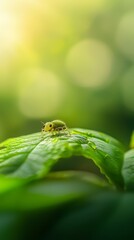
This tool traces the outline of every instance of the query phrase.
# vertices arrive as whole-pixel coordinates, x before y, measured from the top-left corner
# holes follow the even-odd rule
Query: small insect
[[[59,120],[54,120],[50,122],[43,123],[44,125],[43,124],[42,132],[47,132],[58,133],[62,131],[66,131],[70,134],[68,129],[66,125],[63,121]]]

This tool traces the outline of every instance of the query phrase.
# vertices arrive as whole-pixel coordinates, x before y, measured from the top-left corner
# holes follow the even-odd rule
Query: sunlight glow
[[[18,23],[16,18],[15,17],[15,16],[10,13],[6,12],[2,12],[1,14],[0,12],[0,50],[3,51],[7,50],[8,51],[14,47],[15,47],[16,43],[19,43],[21,39],[21,35],[19,29]]]

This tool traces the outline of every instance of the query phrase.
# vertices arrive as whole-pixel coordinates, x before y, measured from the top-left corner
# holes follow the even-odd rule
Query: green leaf
[[[112,182],[119,187],[123,187],[123,181],[121,173],[121,170],[123,158],[123,152],[121,144],[116,140],[107,135],[93,131],[81,129],[70,129],[71,135],[65,134],[66,133],[53,136],[51,133],[46,134],[42,137],[41,133],[38,133],[7,140],[0,145],[0,173],[5,174],[11,177],[26,178],[34,178],[41,177],[45,175],[49,172],[51,168],[59,159],[64,158],[68,158],[74,155],[84,156],[85,157],[93,160],[95,164],[99,167],[101,172]]]
[[[32,240],[41,239],[47,240],[56,239],[63,240],[71,239],[69,240],[78,239],[93,239],[91,240],[106,239],[110,240],[115,239],[121,240],[124,239],[133,239],[134,237],[133,225],[134,213],[134,194],[129,192],[121,192],[104,185],[102,188],[96,181],[96,177],[84,172],[65,172],[49,173],[45,178],[30,182],[20,188],[16,189],[5,194],[0,194],[0,239],[13,240],[34,239]],[[37,231],[33,231],[34,228]]]
[[[42,239],[43,235],[45,239],[48,232],[51,232],[51,228],[55,225],[59,218],[65,214],[65,217],[69,209],[84,201],[88,197],[92,197],[97,194],[103,191],[110,190],[110,186],[105,184],[105,182],[97,177],[89,173],[84,172],[68,171],[62,172],[56,172],[48,174],[45,178],[31,181],[26,184],[21,186],[20,188],[12,189],[12,191],[0,193],[0,239],[12,240],[35,239]],[[7,179],[12,181],[11,177]],[[37,231],[33,231],[34,228]]]
[[[20,235],[19,231],[20,225],[20,216],[15,212],[7,212],[9,213],[1,211],[0,214],[0,239],[3,240],[16,240],[20,239]]]
[[[124,161],[123,166],[122,173],[124,178],[125,188],[128,190],[134,190],[134,149],[132,149],[125,153]]]
[[[80,240],[81,239],[89,239],[93,240],[104,239],[113,240],[134,239],[133,223],[134,217],[134,193],[123,193],[114,191],[102,190],[104,191],[98,192],[88,199],[88,198],[84,201],[80,203],[76,203],[62,215],[57,219],[46,236],[46,231],[41,239],[46,240],[57,239],[62,240],[62,239],[66,240],[70,239],[70,240],[76,239]]]
[[[8,176],[1,175],[0,178],[0,194],[6,193],[7,192],[18,188],[26,184],[27,182],[27,181],[23,179],[12,178],[6,177]]]
[[[30,237],[29,239],[42,239],[41,235],[45,233],[51,228],[53,224],[57,219],[57,213],[62,213],[69,206],[76,203],[84,200],[87,196],[91,196],[99,192],[103,189],[109,189],[109,186],[102,180],[98,177],[92,174],[84,172],[68,171],[62,172],[55,172],[48,174],[45,178],[31,181],[27,181],[20,179],[8,178],[1,175],[0,180],[0,239],[11,240],[18,240],[26,239]],[[34,228],[37,229],[36,234],[33,230]]]
[[[134,148],[134,132],[133,132],[131,137],[130,144],[130,148]]]
[[[4,193],[0,193],[0,210],[5,211],[9,210],[20,211],[33,211],[43,209],[48,209],[53,207],[57,207],[59,205],[74,201],[75,200],[79,200],[85,198],[88,194],[88,196],[96,194],[96,192],[100,192],[103,188],[105,189],[109,189],[109,185],[106,185],[104,181],[90,174],[85,172],[80,172],[69,171],[65,172],[57,172],[48,174],[46,178],[40,180],[32,181],[26,184],[20,188],[12,189],[12,191],[8,192],[8,195]]]

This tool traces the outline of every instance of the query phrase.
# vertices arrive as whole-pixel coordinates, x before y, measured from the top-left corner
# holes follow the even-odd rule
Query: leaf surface
[[[119,187],[123,187],[123,179],[121,173],[122,164],[123,160],[123,150],[121,145],[118,141],[111,137],[102,133],[97,132],[89,130],[81,129],[70,129],[71,134],[69,135],[65,133],[53,136],[52,134],[45,134],[42,137],[41,133],[37,133],[7,140],[0,144],[0,174],[5,174],[11,177],[24,178],[39,178],[46,175],[50,170],[53,165],[61,158],[68,158],[74,155],[83,156],[94,161],[95,165],[99,167],[101,172],[112,182]]]
[[[134,149],[132,149],[127,152],[125,154],[123,166],[122,173],[124,178],[125,188],[128,190],[134,190]]]

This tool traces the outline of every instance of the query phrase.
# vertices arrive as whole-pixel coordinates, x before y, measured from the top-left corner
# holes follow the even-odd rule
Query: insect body
[[[54,121],[44,123],[42,130],[44,132],[53,132],[51,133],[58,132],[56,133],[67,130],[69,132],[66,125],[63,121],[59,120],[52,120]]]

